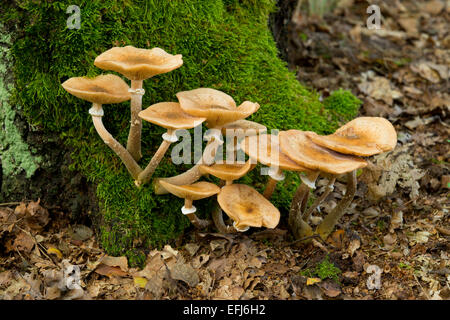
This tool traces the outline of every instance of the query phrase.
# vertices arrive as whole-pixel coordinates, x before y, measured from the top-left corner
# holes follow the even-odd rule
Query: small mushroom
[[[290,158],[280,151],[278,136],[267,134],[257,136],[247,137],[241,142],[241,149],[251,158],[269,167],[269,178],[263,195],[269,200],[272,195],[278,181],[282,181],[285,178],[283,170],[291,171],[304,172],[310,171],[304,167],[299,165],[292,160]]]
[[[391,123],[386,119],[379,117],[359,117],[349,122],[337,130],[333,134],[325,136],[321,136],[311,131],[305,134],[316,144],[344,154],[350,154],[360,156],[371,156],[380,153],[392,150],[395,146],[397,142],[397,134]]]
[[[141,139],[142,123],[137,114],[142,110],[142,97],[145,93],[143,86],[143,81],[156,75],[166,73],[178,68],[183,65],[182,55],[172,55],[160,48],[146,49],[142,49],[131,46],[114,47],[100,54],[94,61],[94,65],[105,70],[111,70],[122,74],[131,81],[131,125],[127,145],[127,149],[132,155],[137,162],[141,157]]]
[[[149,181],[151,178],[155,170],[167,151],[171,143],[178,141],[176,134],[176,130],[181,129],[190,129],[195,127],[205,121],[207,119],[192,116],[184,112],[180,107],[179,103],[173,102],[163,102],[155,104],[140,112],[139,117],[148,122],[158,125],[167,129],[167,132],[162,135],[163,141],[147,166],[139,175],[136,184],[138,186]]]
[[[177,197],[185,199],[185,204],[181,209],[182,213],[188,217],[193,225],[198,228],[203,228],[209,226],[209,221],[200,219],[195,215],[196,209],[193,205],[193,201],[194,201],[210,197],[220,192],[221,189],[219,187],[212,183],[202,181],[189,185],[183,185],[179,186],[175,185],[162,181],[161,183],[164,187],[164,188]]]
[[[176,94],[182,109],[186,112],[192,115],[207,118],[206,123],[207,127],[212,128],[219,129],[226,124],[232,122],[246,118],[255,112],[259,109],[259,104],[248,101],[246,101],[237,108],[233,99],[228,95],[218,90],[207,88],[201,88],[192,90],[180,92]]]
[[[233,226],[238,231],[243,232],[247,231],[250,227],[261,227],[274,228],[278,225],[280,218],[280,211],[269,201],[266,198],[251,187],[243,184],[232,184],[222,188],[217,198],[220,206],[227,215],[234,221]],[[218,229],[222,232],[226,232],[231,229],[225,225],[220,217],[215,216],[214,219],[215,223],[219,222]]]
[[[94,78],[80,77],[71,78],[61,84],[65,90],[78,98],[91,102],[93,105],[89,112],[91,114],[93,122],[97,132],[105,143],[117,154],[125,165],[132,177],[136,179],[142,170],[127,150],[117,141],[111,135],[104,126],[102,119],[104,113],[102,105],[105,104],[119,103],[130,99],[129,87],[120,77],[113,75],[101,75]]]
[[[226,185],[232,185],[233,181],[238,179],[247,174],[250,170],[254,168],[254,167],[249,159],[246,163],[242,164],[237,163],[235,164],[215,164],[210,166],[204,165],[200,165],[199,169],[202,174],[210,174],[223,180]]]
[[[316,172],[314,180],[316,179],[319,173],[326,174],[331,177],[333,183],[336,176],[346,173],[356,172],[357,169],[365,167],[367,163],[364,159],[350,155],[341,154],[334,151],[317,145],[311,141],[308,136],[308,132],[297,130],[280,131],[280,149],[285,153],[294,161],[299,164]],[[300,237],[309,236],[305,232],[311,232],[302,228],[305,224],[302,214],[306,208],[306,199],[309,194],[309,190],[307,184],[302,184],[293,199],[290,210],[289,217],[289,222],[295,233]],[[345,211],[349,203],[344,198],[341,205],[336,207],[340,210],[329,213],[338,219]],[[354,193],[352,194],[346,194],[346,198],[353,199]],[[353,191],[353,186],[349,185],[349,192]],[[328,185],[330,190],[333,185]],[[311,212],[307,212],[308,218]],[[349,179],[350,185],[353,180]],[[318,203],[314,203],[316,208]],[[321,235],[325,235],[325,230]]]

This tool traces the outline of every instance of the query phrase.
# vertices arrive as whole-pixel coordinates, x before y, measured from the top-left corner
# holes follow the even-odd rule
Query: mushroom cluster
[[[171,144],[178,141],[177,130],[187,130],[205,124],[208,129],[204,137],[207,143],[200,160],[190,169],[174,177],[154,179],[155,193],[159,195],[170,193],[185,200],[181,211],[196,228],[207,228],[211,221],[198,218],[193,201],[217,196],[216,206],[211,215],[215,226],[221,233],[244,232],[251,227],[275,228],[280,220],[280,212],[270,201],[278,182],[284,180],[284,171],[298,172],[302,182],[293,198],[289,214],[289,224],[296,238],[308,237],[317,234],[324,238],[328,236],[352,200],[356,190],[356,170],[366,167],[367,163],[363,158],[394,149],[396,142],[396,131],[387,119],[372,117],[361,117],[349,122],[330,135],[322,136],[313,132],[296,130],[281,131],[278,135],[269,134],[263,125],[245,119],[257,111],[260,107],[258,103],[246,101],[238,105],[230,95],[216,89],[200,88],[176,93],[178,102],[157,102],[142,111],[143,81],[154,76],[172,71],[183,65],[182,55],[172,55],[159,48],[139,49],[131,46],[113,48],[99,55],[93,62],[98,68],[118,72],[130,81],[130,87],[121,77],[111,74],[101,75],[94,78],[74,77],[62,83],[63,88],[74,96],[92,103],[89,112],[97,132],[104,142],[119,156],[138,187],[149,182]],[[126,148],[107,131],[102,121],[103,105],[119,103],[130,100],[131,114],[130,128]],[[308,223],[310,216],[332,190],[335,180],[343,174],[347,175],[347,190],[341,201],[314,231]],[[161,144],[145,168],[140,167],[142,120],[166,129]],[[258,162],[268,167],[268,181],[263,194],[245,184],[233,183],[254,169]],[[307,209],[309,194],[319,176],[329,179],[324,193]],[[225,141],[226,136],[226,163],[216,161],[216,154]],[[220,179],[219,186],[199,179],[207,174]],[[249,158],[236,161],[239,149],[242,156]],[[230,218],[230,223],[225,223],[223,213]]]

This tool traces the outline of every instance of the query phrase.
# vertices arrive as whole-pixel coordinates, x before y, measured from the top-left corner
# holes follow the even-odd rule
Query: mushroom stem
[[[314,233],[312,229],[307,222],[304,221],[300,215],[298,215],[296,220],[294,224],[295,225],[291,227],[295,238],[298,239],[306,238],[312,236]]]
[[[282,181],[285,177],[282,170],[279,168],[271,167],[269,170],[269,177],[263,195],[266,199],[270,199],[276,187],[278,181]]]
[[[266,199],[270,199],[275,189],[278,182],[278,181],[270,177],[269,176],[263,195]]]
[[[146,167],[139,175],[135,183],[138,187],[148,182],[151,178],[154,172],[167,151],[169,147],[175,140],[170,137],[177,137],[173,134],[175,134],[175,130],[167,130],[167,134],[163,135],[163,141],[158,149]]]
[[[230,233],[235,233],[238,231],[232,226],[227,226],[224,221],[223,218],[223,214],[222,210],[218,204],[216,204],[212,212],[212,215],[213,221],[215,225],[219,232],[223,234]]]
[[[201,219],[199,219],[195,213],[196,209],[193,205],[193,200],[186,197],[184,206],[182,209],[183,214],[184,214],[188,217],[190,221],[196,228],[200,229],[208,227],[210,225],[210,221]],[[189,213],[185,213],[184,210],[191,210],[194,212]]]
[[[316,231],[320,236],[321,238],[325,240],[333,230],[335,226],[338,221],[345,213],[345,211],[352,201],[356,192],[357,181],[356,176],[356,170],[347,173],[347,187],[345,195],[342,199],[333,210],[330,214],[328,214],[317,228]]]
[[[307,179],[303,178],[301,184],[297,190],[292,200],[289,215],[288,222],[289,220],[289,224],[293,229],[296,219],[296,217],[301,215],[304,210],[306,206],[309,195],[310,189],[311,184],[305,183],[307,181],[314,183],[318,176],[320,172],[310,172]]]
[[[142,119],[138,115],[142,109],[143,85],[143,80],[131,80],[131,101],[130,105],[131,111],[131,118],[129,134],[127,144],[127,150],[137,162],[142,158],[141,148],[141,141],[142,123]]]
[[[95,129],[106,145],[108,145],[120,158],[133,178],[136,179],[142,170],[127,150],[107,131],[103,124],[102,119],[103,112],[101,104],[96,104],[94,103],[92,108],[90,111]]]
[[[315,172],[308,173],[306,177],[302,176],[301,175],[301,179],[303,183],[304,184],[310,188],[305,192],[305,196],[302,200],[301,208],[299,213],[303,213],[306,209],[310,193],[310,189],[315,189],[315,182],[317,179],[320,173],[319,171],[315,171]]]
[[[321,196],[315,200],[315,202],[308,209],[303,215],[303,220],[307,222],[312,214],[326,198],[334,188],[334,183],[336,179],[336,176],[333,176],[328,183],[325,190]]]
[[[158,182],[161,180],[165,181],[171,184],[178,185],[186,185],[191,184],[197,181],[202,175],[199,169],[200,165],[204,164],[213,165],[215,155],[217,150],[223,142],[223,141],[212,138],[207,144],[202,156],[198,163],[184,173],[168,178],[163,178],[156,180],[154,187],[157,195],[167,194],[169,192]]]

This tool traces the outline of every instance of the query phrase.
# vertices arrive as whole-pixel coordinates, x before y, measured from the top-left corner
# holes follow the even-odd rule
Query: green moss
[[[317,277],[323,280],[327,279],[331,279],[338,283],[339,279],[339,275],[341,274],[341,270],[337,267],[331,262],[329,260],[329,256],[327,255],[323,260],[316,265],[314,269],[306,269],[301,271],[300,274],[307,277]]]
[[[171,195],[155,197],[150,184],[140,189],[135,188],[124,167],[97,135],[87,113],[89,105],[65,92],[59,85],[69,77],[87,75],[94,76],[103,72],[92,64],[96,56],[115,45],[132,45],[143,48],[160,47],[171,53],[183,54],[184,64],[181,68],[143,82],[146,93],[143,99],[144,106],[163,101],[176,101],[175,92],[202,87],[212,87],[223,91],[234,97],[238,104],[246,100],[258,102],[262,108],[249,119],[265,124],[270,129],[306,129],[328,134],[336,129],[342,119],[321,104],[316,93],[306,90],[286,68],[286,63],[278,59],[276,46],[268,27],[268,14],[276,9],[273,0],[211,0],[205,1],[183,0],[77,0],[46,1],[22,0],[19,7],[9,8],[5,17],[11,23],[16,23],[21,31],[14,44],[16,87],[14,101],[23,106],[25,114],[32,125],[40,125],[45,131],[57,132],[74,151],[71,156],[74,161],[71,168],[83,172],[91,183],[98,185],[97,194],[102,211],[101,243],[109,254],[126,254],[137,263],[143,260],[143,252],[153,246],[159,246],[180,235],[189,224],[188,219],[179,213],[182,202]],[[104,122],[109,130],[122,144],[126,143],[129,121],[129,103],[105,106]],[[143,132],[143,158],[141,163],[144,167],[161,142],[162,129],[145,122]],[[274,197],[274,203],[283,211],[288,207],[291,196],[299,182],[296,175],[289,175]],[[81,29],[66,29],[66,8],[73,3],[81,7]],[[154,176],[170,176],[186,170],[189,166],[174,166],[166,156]],[[266,178],[253,173],[246,181],[261,189]],[[196,204],[204,216],[208,215],[209,199]],[[353,105],[347,110],[338,110],[355,114],[357,108]]]
[[[332,115],[334,121],[340,120],[344,122],[348,122],[357,116],[358,110],[362,103],[362,102],[349,91],[341,89],[332,92],[330,96],[326,98],[323,102],[326,109],[329,110]]]

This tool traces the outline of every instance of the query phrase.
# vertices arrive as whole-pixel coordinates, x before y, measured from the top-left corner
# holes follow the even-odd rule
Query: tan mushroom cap
[[[205,198],[210,197],[220,192],[221,188],[216,185],[215,184],[203,181],[194,183],[189,185],[174,185],[162,180],[160,182],[163,187],[169,192],[174,195],[180,198],[194,200],[192,201],[199,200]]]
[[[232,184],[222,188],[217,198],[220,206],[229,217],[235,221],[237,227],[242,228],[248,226],[255,227],[259,227],[263,226],[269,228],[274,228],[278,225],[280,218],[280,212],[272,203],[254,189],[249,186],[241,184]]]
[[[230,130],[234,130],[238,132],[238,133],[243,131],[243,133],[242,137],[247,136],[249,136],[258,135],[260,132],[267,131],[267,127],[263,125],[256,122],[251,121],[247,120],[238,120],[233,122],[225,124],[221,130],[223,135],[230,132]]]
[[[71,94],[79,98],[93,103],[102,104],[106,104],[119,103],[125,101],[130,100],[131,96],[129,92],[129,86],[119,77],[115,75],[109,74],[107,75],[100,75],[94,78],[80,77],[74,77],[65,81],[62,85],[65,90]]]
[[[367,162],[363,159],[355,156],[341,154],[334,151],[315,144],[308,137],[306,132],[298,130],[288,130],[279,133],[281,151],[298,164],[307,168],[333,174],[341,174],[355,170],[367,166]]]
[[[206,118],[196,117],[190,115],[184,112],[180,107],[179,103],[175,102],[163,102],[159,103],[156,103],[142,111],[137,115],[144,120],[168,129],[190,129],[200,124],[206,120]]]
[[[167,73],[182,66],[183,62],[181,54],[175,55],[170,54],[160,48],[146,49],[142,49],[131,46],[126,46],[124,47],[114,47],[99,55],[94,61],[94,65],[105,70],[111,70],[122,74],[130,80],[144,80],[159,74]]]
[[[333,134],[325,136],[320,136],[313,132],[309,132],[307,135],[314,143],[341,153],[362,156],[371,156],[383,152],[392,150],[395,146],[397,142],[397,134],[392,124],[386,119],[379,117],[359,117],[349,122],[337,130]]]
[[[271,167],[277,167],[282,170],[306,172],[311,170],[299,165],[283,153],[281,151],[279,145],[279,139],[277,136],[269,134],[264,134],[258,136],[246,137],[241,143],[241,149],[251,158],[256,160],[264,165]]]
[[[246,101],[238,107],[232,97],[218,90],[207,88],[194,89],[194,90],[179,92],[176,95],[180,103],[181,108],[186,112],[194,116],[205,117],[209,128],[214,128],[221,127],[228,123],[243,119],[251,115],[259,109],[259,104],[248,101]]]
[[[228,181],[232,180],[236,180],[240,178],[246,174],[255,167],[249,159],[246,163],[242,164],[225,164],[227,163],[219,164],[214,164],[210,166],[204,165],[199,165],[199,169],[202,174],[210,174],[223,180]]]

